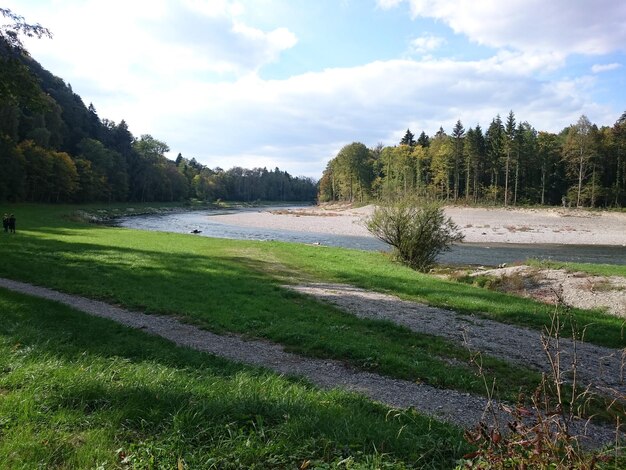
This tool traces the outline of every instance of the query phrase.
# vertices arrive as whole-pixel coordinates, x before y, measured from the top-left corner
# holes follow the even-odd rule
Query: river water
[[[194,230],[200,230],[199,236],[247,240],[273,240],[377,251],[388,250],[388,246],[374,237],[349,236],[234,226],[211,220],[211,215],[230,213],[223,210],[215,210],[156,215],[135,216],[118,219],[116,225],[135,229],[183,233],[189,233]],[[459,264],[495,266],[505,263],[521,262],[530,258],[559,261],[626,265],[626,247],[617,246],[536,244],[471,243],[463,243],[454,246],[451,250],[439,256],[438,261],[445,264]],[[267,210],[276,208],[263,208]]]

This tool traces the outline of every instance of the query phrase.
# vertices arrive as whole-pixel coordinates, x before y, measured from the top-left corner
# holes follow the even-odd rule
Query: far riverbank
[[[443,264],[496,266],[505,263],[521,262],[530,258],[587,263],[626,264],[626,252],[624,234],[626,223],[625,214],[609,213],[618,217],[586,215],[557,217],[552,210],[513,210],[452,207],[447,209],[448,213],[464,231],[467,242],[456,246],[438,258]],[[204,211],[123,218],[118,221],[121,226],[138,229],[189,233],[196,230],[200,236],[254,240],[274,240],[377,251],[388,250],[387,246],[372,236],[364,226],[364,220],[372,211],[373,207],[352,208],[345,206],[308,206],[304,207],[270,207],[230,211]],[[576,233],[581,241],[576,244]]]
[[[446,207],[446,213],[462,230],[465,236],[465,242],[472,243],[549,244],[626,246],[626,213],[593,211],[574,209],[521,209],[458,207]],[[235,226],[350,236],[372,237],[365,226],[365,221],[375,208],[371,205],[354,209],[345,205],[326,205],[284,210],[263,209],[256,211],[235,212],[212,217],[213,221]]]

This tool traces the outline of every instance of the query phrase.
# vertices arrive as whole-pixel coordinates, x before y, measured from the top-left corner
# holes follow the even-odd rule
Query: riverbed
[[[563,217],[555,216],[555,211],[536,212],[485,210],[471,208],[446,209],[464,232],[469,242],[456,245],[438,257],[440,263],[492,266],[521,262],[529,258],[588,263],[626,264],[626,217],[622,226],[621,213],[616,218],[570,212]],[[117,225],[137,229],[184,233],[196,232],[196,236],[249,240],[272,240],[377,251],[389,250],[387,245],[370,235],[362,222],[372,210],[365,208],[353,209],[305,207],[265,207],[261,209],[216,210],[127,217],[118,220]],[[609,240],[615,244],[572,243],[577,233],[580,240]],[[566,243],[540,243],[543,239],[568,241]],[[605,238],[593,234],[594,229],[600,230]],[[521,240],[517,244],[510,240]]]

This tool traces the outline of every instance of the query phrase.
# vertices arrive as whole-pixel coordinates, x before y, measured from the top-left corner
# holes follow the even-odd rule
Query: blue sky
[[[396,144],[407,129],[432,135],[441,125],[448,133],[459,118],[467,128],[479,124],[485,129],[495,115],[514,111],[518,121],[528,121],[537,129],[557,132],[585,114],[597,125],[612,125],[626,109],[626,2],[611,0],[482,0],[123,0],[8,0],[3,4],[31,22],[39,22],[51,30],[55,38],[25,41],[35,60],[70,84],[88,105],[92,101],[102,119],[126,120],[135,137],[147,132],[170,145],[172,159],[178,152],[212,167],[279,167],[293,174],[319,178],[327,163],[343,145],[357,140],[369,146]]]

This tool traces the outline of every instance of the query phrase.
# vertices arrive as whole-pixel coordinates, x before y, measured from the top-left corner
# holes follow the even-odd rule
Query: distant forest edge
[[[314,201],[317,195],[317,182],[307,177],[294,177],[277,168],[269,171],[264,168],[247,169],[236,167],[225,171],[220,168],[210,169],[193,159],[186,159],[180,153],[174,162],[163,155],[169,151],[168,145],[147,134],[135,139],[124,120],[118,123],[105,119],[100,119],[93,105],[85,106],[81,98],[61,79],[53,75],[24,53],[18,57],[0,57],[0,83],[0,102],[0,201],[24,202],[69,202],[180,201],[192,198],[204,200],[257,201]],[[4,85],[14,77],[4,77],[6,60],[11,60],[12,72],[26,73],[35,78],[36,90],[25,88],[24,100],[13,90],[6,91]]]
[[[624,207],[626,200],[626,111],[612,127],[603,126],[599,128],[583,115],[577,121],[557,134],[536,130],[527,122],[516,123],[515,114],[511,110],[504,123],[499,115],[495,117],[484,134],[479,124],[466,131],[459,120],[449,136],[442,128],[431,138],[423,132],[418,138],[408,129],[398,146],[385,146],[381,144],[371,150],[357,142],[345,146],[328,164],[319,183],[319,201],[345,201],[392,200],[405,195],[413,195],[456,203],[488,203],[505,206],[523,204],[562,205],[581,207]]]
[[[418,138],[408,129],[398,145],[369,148],[357,142],[344,146],[328,164],[319,183],[308,177],[294,177],[278,169],[212,169],[179,154],[175,161],[166,158],[167,144],[149,135],[133,136],[124,120],[118,123],[100,118],[92,104],[87,107],[73,89],[32,59],[21,43],[20,36],[51,37],[51,33],[39,24],[31,25],[9,10],[0,8],[0,17],[10,22],[0,26],[0,201],[69,202],[181,201],[187,199],[245,201],[338,201],[361,202],[388,200],[411,195],[457,203],[467,203],[567,205],[581,207],[624,207],[626,200],[626,112],[610,127],[593,125],[585,115],[557,134],[537,130],[527,122],[518,122],[512,110],[504,121],[497,115],[484,133],[479,124],[466,130],[459,120],[449,136],[442,127],[433,137],[422,132]]]

